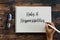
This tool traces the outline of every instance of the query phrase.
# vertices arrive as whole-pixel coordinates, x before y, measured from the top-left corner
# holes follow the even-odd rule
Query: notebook
[[[16,6],[15,9],[16,12],[15,13],[16,18],[15,21],[16,19],[15,24],[15,32],[18,33],[45,33],[45,22],[51,22],[51,18],[52,20],[51,15],[51,6]]]

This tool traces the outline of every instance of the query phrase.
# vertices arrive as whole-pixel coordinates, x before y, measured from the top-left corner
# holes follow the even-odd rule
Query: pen
[[[51,25],[49,23],[48,26],[49,26],[53,29],[59,33],[60,33],[60,31]]]
[[[11,21],[12,19],[12,14],[10,12],[8,15],[8,21]]]
[[[10,28],[11,26],[12,14],[10,13],[9,12],[8,17],[7,27]]]
[[[11,26],[11,24],[9,23],[7,23],[7,27],[10,28]]]

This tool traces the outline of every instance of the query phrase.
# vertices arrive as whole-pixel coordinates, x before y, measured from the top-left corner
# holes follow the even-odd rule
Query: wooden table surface
[[[9,6],[9,4],[4,4],[0,3],[0,40],[46,40],[46,34],[44,33],[17,33],[19,34],[15,33],[15,6],[49,6],[49,4],[37,3],[28,3],[30,2],[24,3],[19,1],[19,2],[14,3],[14,4]],[[53,6],[52,15],[52,20],[55,24],[58,30],[59,29],[60,31],[60,24],[59,26],[60,22],[60,4],[55,4],[57,5]],[[13,18],[11,22],[11,28],[9,30],[6,25],[7,19],[7,14],[11,11],[12,12]],[[53,39],[56,40],[60,40],[60,34],[56,32],[55,33]],[[13,8],[12,11],[10,9],[11,6]]]

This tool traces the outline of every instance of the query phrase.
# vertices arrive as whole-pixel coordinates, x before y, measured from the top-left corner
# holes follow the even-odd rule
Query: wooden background
[[[30,33],[32,34],[28,33],[20,33],[22,34],[18,33],[20,34],[15,33],[15,6],[52,6],[52,20],[55,24],[56,28],[60,30],[60,7],[59,0],[58,1],[54,0],[53,1],[57,3],[53,3],[53,4],[45,2],[46,3],[42,2],[37,1],[39,2],[34,1],[26,0],[28,1],[24,0],[0,0],[0,40],[46,40],[46,34],[44,33]],[[11,27],[12,28],[8,29],[7,24],[8,20],[7,19],[7,14],[10,13],[13,15],[13,18],[11,22]],[[52,39],[56,40],[60,40],[60,34],[56,32],[55,31],[54,38]]]

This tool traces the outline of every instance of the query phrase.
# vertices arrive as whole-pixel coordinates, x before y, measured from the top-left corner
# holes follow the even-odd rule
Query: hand
[[[50,28],[49,28],[48,24],[49,24],[53,26],[54,26],[54,24],[49,22],[46,22],[45,26],[47,38],[47,40],[52,40],[53,39],[53,35],[55,31],[54,29]]]

